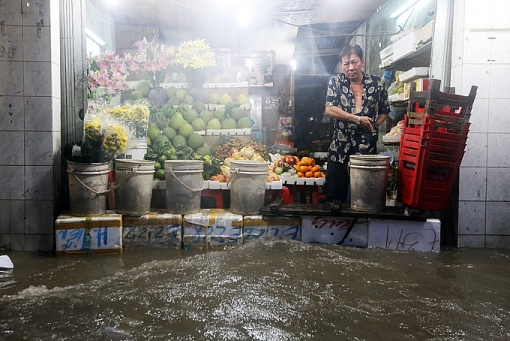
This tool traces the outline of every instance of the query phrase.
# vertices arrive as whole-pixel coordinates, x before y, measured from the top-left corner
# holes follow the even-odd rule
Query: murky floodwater
[[[377,249],[360,249],[337,246],[309,244],[293,241],[258,241],[230,251],[206,252],[162,249],[128,250],[122,255],[46,256],[23,253],[8,253],[15,266],[14,271],[0,272],[0,340],[333,340],[510,340],[510,250],[457,249],[440,253],[400,252]]]

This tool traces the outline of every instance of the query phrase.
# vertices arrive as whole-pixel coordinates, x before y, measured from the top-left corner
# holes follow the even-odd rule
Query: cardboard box
[[[316,216],[302,216],[302,241],[308,243],[337,244],[341,242],[350,225],[354,218],[346,217]],[[349,246],[366,247],[368,242],[368,218],[359,218],[353,227],[351,231],[342,245]]]
[[[440,230],[441,224],[439,219],[429,219],[426,221],[405,221],[377,219],[370,219],[368,232],[368,247],[381,248],[405,251],[425,251],[440,252]]]
[[[243,216],[231,213],[230,211],[222,209],[202,209],[199,213],[183,215],[183,245],[185,249],[199,248],[221,250],[243,245]]]
[[[245,243],[263,238],[275,238],[282,239],[301,240],[301,217],[290,217],[268,216],[257,215],[255,216],[244,216],[244,226],[243,239]]]
[[[112,213],[108,213],[104,215],[84,217],[80,217],[62,214],[56,219],[55,226],[55,242],[57,254],[72,253],[86,253],[90,252],[97,253],[122,253],[123,246],[122,241],[122,215]]]
[[[176,249],[182,248],[182,215],[159,212],[152,212],[148,214],[138,217],[123,216],[123,242],[125,248],[141,246],[156,247],[162,247]]]

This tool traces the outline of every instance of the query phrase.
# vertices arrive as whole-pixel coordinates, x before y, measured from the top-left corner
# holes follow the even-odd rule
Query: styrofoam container
[[[403,36],[393,44],[393,51],[394,49],[393,58],[395,61],[406,55],[411,53],[415,51],[419,40],[419,30],[414,29],[409,32]]]
[[[301,217],[293,217],[289,216],[285,217],[281,216],[268,216],[257,215],[253,216],[244,216],[244,222],[243,237],[244,243],[260,239],[267,238],[287,239],[296,240],[301,240]]]
[[[122,237],[122,214],[108,213],[107,214],[87,217],[72,216],[67,214],[62,214],[55,220],[55,246],[57,254],[76,253],[86,253],[90,252],[97,253],[122,253],[123,248]]]
[[[251,128],[246,128],[242,129],[207,129],[206,131],[206,135],[209,136],[231,135],[251,135]]]
[[[182,215],[163,212],[151,212],[151,213],[138,217],[123,216],[123,243],[125,248],[141,246],[157,247],[161,247],[177,249],[181,249],[182,239]]]
[[[243,215],[234,214],[227,210],[221,209],[203,209],[198,213],[184,215],[183,220],[183,245],[185,249],[194,249],[192,248],[222,250],[243,245]]]
[[[302,216],[302,242],[312,243],[333,244],[337,244],[341,242],[351,223],[354,218],[346,217],[316,216]],[[355,224],[348,236],[342,245],[347,246],[367,247],[368,231],[368,218],[360,218]]]
[[[406,221],[378,219],[370,219],[368,231],[368,247],[381,248],[405,251],[425,251],[440,252],[440,231],[441,223],[439,219],[427,219],[427,221]]]
[[[408,82],[414,80],[418,78],[428,77],[429,73],[429,67],[413,67],[413,68],[407,71],[403,72],[399,75],[399,80],[402,82]]]

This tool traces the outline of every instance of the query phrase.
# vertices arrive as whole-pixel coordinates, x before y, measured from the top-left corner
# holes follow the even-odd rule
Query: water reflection
[[[257,241],[231,251],[208,252],[159,249],[125,251],[123,255],[44,257],[15,253],[10,255],[16,267],[8,277],[0,277],[1,310],[0,340],[310,340],[504,340],[510,339],[510,250],[452,250],[439,253],[403,252],[309,244],[293,241]]]

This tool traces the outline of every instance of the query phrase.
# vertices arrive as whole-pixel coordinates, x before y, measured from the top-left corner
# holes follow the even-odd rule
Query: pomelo
[[[226,116],[226,112],[225,109],[217,109],[214,113],[214,117],[218,119],[220,122],[224,120]]]
[[[202,111],[207,109],[206,105],[202,102],[201,101],[197,101],[192,104],[192,109],[196,110],[198,114],[199,113],[202,112]]]
[[[225,118],[221,123],[221,128],[224,129],[236,129],[237,125],[236,126],[236,121],[232,118]]]
[[[194,130],[197,131],[205,130],[207,125],[206,124],[200,117],[196,117],[192,122],[191,124]]]
[[[152,123],[147,131],[147,136],[151,139],[149,140],[154,141],[160,134],[161,136],[161,132],[157,125],[153,124]]]
[[[196,150],[204,145],[204,140],[203,136],[198,134],[199,133],[192,133],[188,138],[188,146],[192,148],[194,150]]]
[[[183,116],[186,121],[191,124],[195,118],[199,117],[199,114],[193,109],[191,109],[187,111]]]
[[[187,138],[192,134],[194,133],[194,130],[191,124],[186,122],[187,123],[182,124],[179,129],[179,135],[181,135]]]
[[[204,110],[199,113],[199,117],[203,119],[202,120],[207,124],[213,117],[213,114],[209,111],[208,110]]]
[[[176,135],[172,141],[172,145],[176,148],[177,148],[180,146],[187,146],[187,142],[185,137],[181,135]]]
[[[237,128],[240,129],[247,128],[251,128],[251,120],[247,117],[241,117],[237,122]]]
[[[234,100],[232,98],[229,94],[225,93],[220,97],[220,104],[223,105],[224,105]]]
[[[212,129],[221,129],[222,125],[220,121],[216,118],[212,118],[207,124],[207,128]]]
[[[176,130],[176,131],[186,122],[183,117],[183,116],[180,112],[176,112],[171,118],[169,122],[169,126]]]
[[[198,154],[202,156],[209,155],[211,155],[212,154],[211,149],[208,145],[204,145],[200,147],[196,150],[197,155]]]
[[[177,134],[175,130],[171,127],[168,127],[164,129],[162,133],[164,135],[170,140],[172,140]]]

